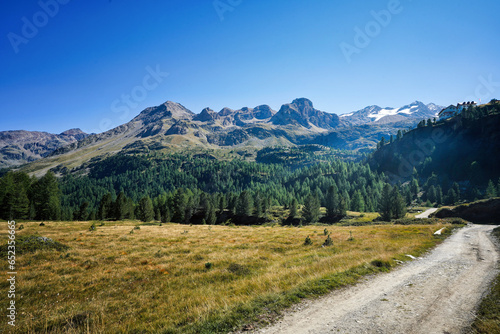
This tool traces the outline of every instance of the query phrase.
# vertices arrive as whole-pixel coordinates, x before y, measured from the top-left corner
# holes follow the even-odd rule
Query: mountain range
[[[89,135],[78,129],[71,129],[58,134],[52,134],[45,132],[17,130],[19,131],[6,131],[0,132],[0,168],[10,167],[37,160],[46,156],[58,148],[78,141],[87,137]]]
[[[28,169],[45,171],[54,167],[74,168],[89,160],[114,154],[118,152],[131,153],[141,153],[160,150],[199,149],[222,149],[254,151],[264,147],[275,146],[290,146],[306,144],[319,144],[340,149],[364,150],[373,148],[382,136],[389,136],[400,130],[415,126],[420,120],[434,117],[442,108],[433,104],[426,105],[418,101],[400,108],[383,108],[376,106],[371,106],[356,112],[340,116],[315,109],[312,102],[304,97],[283,105],[277,112],[267,105],[261,105],[254,108],[247,107],[236,110],[224,108],[218,112],[206,107],[197,115],[179,103],[168,101],[158,106],[146,108],[137,116],[129,122],[103,133],[89,135],[78,129],[69,130],[57,135],[39,132],[17,131],[0,132],[0,167],[9,167],[44,158],[38,163]]]
[[[409,120],[419,119],[419,120],[437,117],[438,113],[444,108],[432,103],[426,105],[420,101],[416,101],[400,108],[382,108],[376,105],[370,106],[358,111],[347,114],[340,115],[340,119],[347,124],[354,125],[371,124],[375,123],[379,124],[399,122]]]

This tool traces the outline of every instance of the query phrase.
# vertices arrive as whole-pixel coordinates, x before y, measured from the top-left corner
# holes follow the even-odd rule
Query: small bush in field
[[[332,246],[333,244],[333,242],[329,235],[328,236],[324,243],[323,242],[323,246]]]
[[[211,262],[207,262],[206,264],[205,262],[205,267],[208,271],[209,270],[212,268],[213,264]]]
[[[307,236],[304,242],[304,245],[307,246],[308,246],[313,244],[312,241],[309,236]]]
[[[325,236],[326,236],[330,233],[329,232],[325,227],[324,231],[323,231]]]

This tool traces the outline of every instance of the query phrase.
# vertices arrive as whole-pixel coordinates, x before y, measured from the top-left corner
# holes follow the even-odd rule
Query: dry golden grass
[[[321,247],[326,238],[323,226],[289,227],[263,227],[195,226],[168,224],[161,226],[140,226],[140,230],[132,230],[138,222],[106,222],[104,226],[97,226],[97,231],[89,232],[89,222],[50,222],[42,227],[37,223],[23,223],[24,227],[17,235],[37,234],[51,238],[71,247],[67,252],[43,251],[17,256],[17,333],[54,333],[177,332],[187,332],[192,323],[204,323],[222,317],[238,306],[249,305],[259,297],[280,294],[335,273],[341,273],[358,266],[369,266],[373,260],[391,261],[406,254],[416,255],[438,243],[432,232],[444,226],[435,225],[339,227],[327,226],[334,245],[329,247]],[[7,223],[1,223],[0,235],[2,244],[7,241]],[[306,236],[312,238],[313,246],[303,246]],[[0,305],[6,305],[7,297],[5,292],[0,297]],[[6,261],[2,261],[1,271],[7,272]],[[3,292],[7,286],[4,280],[0,285]],[[209,270],[204,265],[209,262],[213,264]],[[351,230],[354,240],[348,241]]]

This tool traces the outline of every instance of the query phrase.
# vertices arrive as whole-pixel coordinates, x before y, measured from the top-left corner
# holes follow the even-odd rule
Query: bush
[[[329,235],[328,236],[324,243],[323,242],[323,246],[332,246],[333,244],[333,242]]]
[[[307,236],[304,242],[304,245],[307,246],[308,246],[313,244],[312,241],[309,236]]]
[[[372,261],[371,264],[376,267],[381,268],[385,268],[387,269],[391,268],[391,264],[387,261],[385,261],[377,259],[377,260]]]
[[[213,264],[211,262],[207,262],[206,264],[205,262],[205,267],[208,271],[209,270],[212,268]]]

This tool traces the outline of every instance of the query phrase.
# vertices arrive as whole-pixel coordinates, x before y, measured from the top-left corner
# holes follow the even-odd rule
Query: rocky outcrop
[[[304,98],[294,100],[291,104],[284,104],[279,111],[271,119],[272,124],[285,126],[288,125],[302,126],[309,129],[314,125],[319,128],[327,130],[333,129],[339,126],[340,122],[339,117],[335,114],[323,112],[314,108],[312,102]]]

